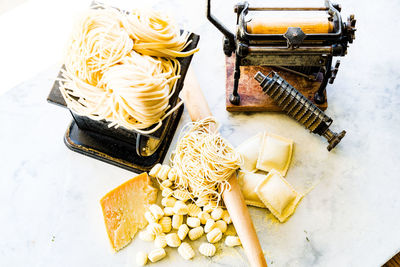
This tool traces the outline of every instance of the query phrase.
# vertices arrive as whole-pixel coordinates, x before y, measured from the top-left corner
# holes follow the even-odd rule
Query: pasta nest
[[[179,188],[186,190],[190,193],[193,199],[207,197],[211,200],[216,200],[218,204],[224,190],[229,190],[230,186],[228,180],[237,170],[241,163],[241,157],[235,150],[231,144],[218,133],[217,129],[218,125],[214,117],[209,117],[201,121],[190,123],[183,128],[172,159],[173,166],[177,172],[177,176],[176,183]]]
[[[162,126],[162,121],[180,106],[182,102],[174,107],[169,106],[169,100],[175,91],[176,82],[180,77],[180,64],[176,57],[184,57],[194,54],[198,49],[182,52],[190,43],[189,39],[190,32],[180,32],[176,23],[168,16],[159,12],[146,10],[135,10],[129,13],[123,12],[107,6],[98,6],[94,9],[88,10],[76,23],[66,49],[65,64],[60,80],[60,90],[69,108],[77,114],[96,120],[104,120],[108,122],[110,127],[123,127],[143,133],[152,133]]]

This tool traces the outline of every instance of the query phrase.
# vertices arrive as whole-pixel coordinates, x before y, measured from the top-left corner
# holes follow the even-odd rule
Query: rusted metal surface
[[[241,66],[241,78],[239,82],[239,93],[241,97],[241,101],[239,105],[234,105],[229,101],[229,97],[233,91],[234,77],[233,78],[235,60],[234,55],[231,57],[226,57],[226,109],[231,112],[262,111],[282,112],[281,110],[268,95],[264,94],[258,83],[253,77],[259,71],[266,73],[271,71],[275,71],[293,85],[295,84],[297,89],[311,101],[313,101],[314,95],[319,88],[321,83],[321,79],[313,80],[308,79],[296,74],[275,67],[255,66]],[[326,110],[328,106],[327,101],[322,104],[316,105],[322,110]]]

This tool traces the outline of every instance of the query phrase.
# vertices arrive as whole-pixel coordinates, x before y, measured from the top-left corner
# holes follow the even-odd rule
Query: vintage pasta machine
[[[346,55],[348,46],[355,38],[355,22],[354,15],[350,15],[347,21],[343,21],[340,12],[341,6],[328,0],[321,2],[321,6],[289,7],[253,7],[247,2],[238,3],[234,8],[236,15],[236,33],[233,33],[211,14],[211,0],[207,0],[207,19],[224,35],[223,42],[223,49],[227,59],[227,110],[232,111],[255,111],[259,110],[274,111],[280,110],[268,99],[261,102],[258,98],[268,97],[261,93],[258,85],[251,79],[257,71],[276,71],[286,79],[296,88],[322,109],[326,109],[327,103],[325,89],[328,83],[334,82],[340,63],[338,59],[334,64],[334,57]],[[240,69],[249,66],[257,66],[255,68]],[[265,69],[257,69],[260,65]]]

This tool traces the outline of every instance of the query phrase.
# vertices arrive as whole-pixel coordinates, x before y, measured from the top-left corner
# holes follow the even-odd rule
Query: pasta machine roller
[[[241,105],[241,99],[238,91],[241,74],[240,66],[272,66],[294,74],[306,80],[320,81],[312,100],[318,105],[326,102],[325,89],[328,83],[334,82],[340,64],[339,60],[333,63],[333,58],[346,55],[348,46],[355,38],[355,27],[356,21],[351,14],[346,21],[341,20],[341,6],[328,0],[322,2],[320,6],[312,7],[308,6],[302,7],[256,7],[250,6],[248,2],[237,3],[234,8],[236,15],[236,32],[233,33],[211,14],[211,0],[207,0],[207,19],[224,35],[223,42],[223,50],[227,57],[235,56],[233,89],[228,100],[234,105]]]
[[[327,148],[329,152],[339,143],[346,133],[345,131],[340,132],[339,134],[332,131],[329,128],[333,121],[332,119],[316,106],[308,99],[275,72],[271,72],[266,76],[259,71],[254,78],[259,82],[265,94],[269,95],[281,108],[284,112],[297,121],[302,124],[313,133],[318,134],[326,138],[329,143]]]

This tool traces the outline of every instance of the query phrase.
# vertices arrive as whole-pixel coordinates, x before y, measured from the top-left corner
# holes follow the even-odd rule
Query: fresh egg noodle
[[[130,36],[135,40],[134,47],[133,47],[136,51],[146,55],[165,57],[185,57],[191,55],[192,51],[184,52],[180,52],[183,50],[191,43],[186,41],[191,33],[185,32],[181,35],[179,29],[175,23],[168,17],[164,16],[160,13],[155,11],[140,12],[134,11],[132,16],[128,16],[128,27]]]
[[[218,203],[220,202],[222,193],[230,188],[228,180],[238,169],[241,162],[241,158],[230,143],[219,134],[217,130],[218,126],[214,117],[209,117],[197,122],[190,123],[184,127],[181,133],[175,150],[172,159],[173,168],[176,169],[177,175],[175,183],[180,189],[187,190],[191,195],[193,199],[205,197]]]
[[[181,67],[176,57],[184,57],[194,54],[198,49],[182,52],[190,42],[188,40],[190,33],[186,32],[181,33],[175,22],[166,15],[153,11],[135,10],[129,13],[125,13],[110,7],[102,6],[98,8],[88,10],[75,25],[66,50],[65,63],[65,68],[60,79],[60,90],[69,108],[77,114],[96,120],[104,120],[109,122],[109,127],[123,127],[143,133],[152,133],[162,126],[162,121],[179,107],[182,102],[174,107],[169,106],[169,99],[174,94]]]

